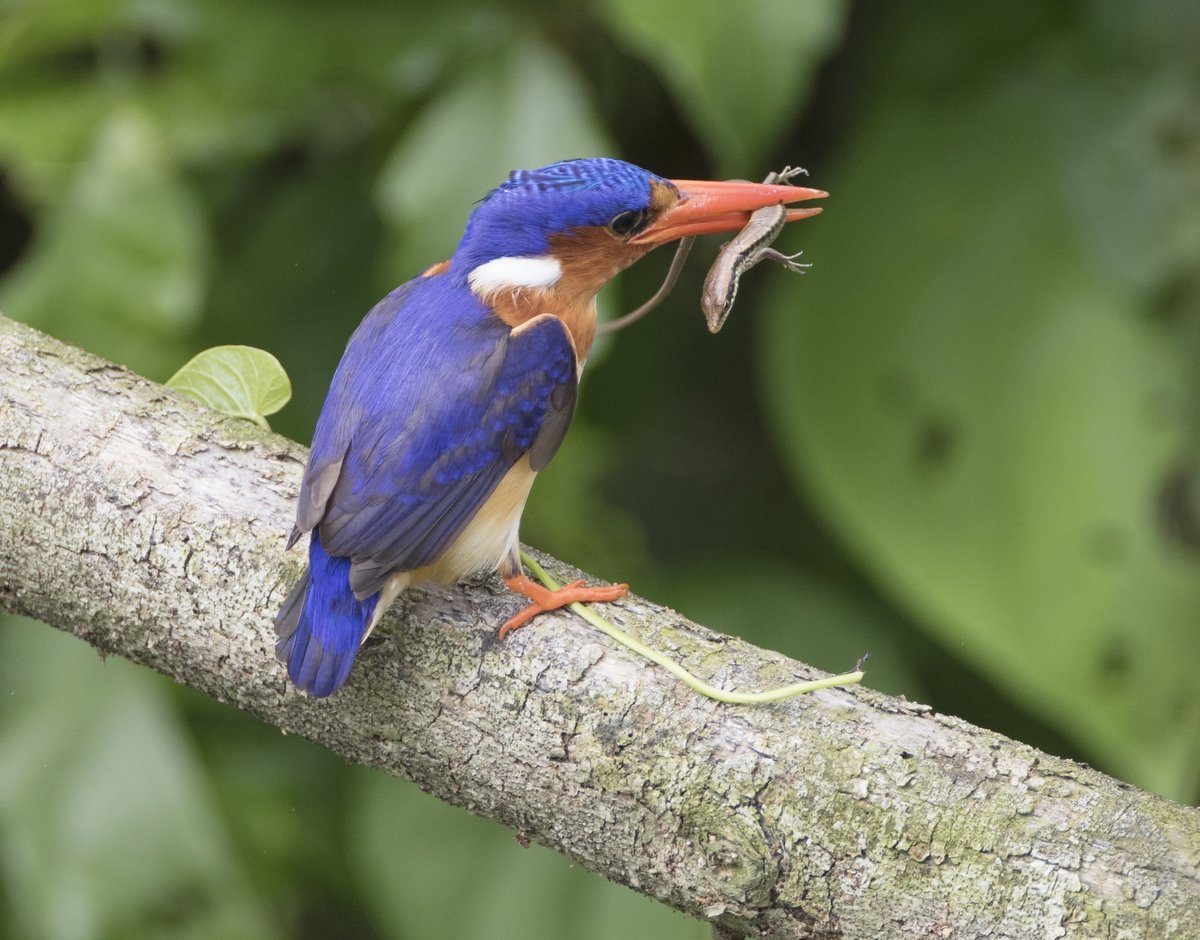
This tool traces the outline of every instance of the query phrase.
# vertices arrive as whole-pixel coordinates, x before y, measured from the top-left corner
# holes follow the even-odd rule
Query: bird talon
[[[582,578],[555,590],[541,586],[522,573],[504,579],[509,589],[530,599],[531,603],[505,622],[498,631],[498,638],[503,639],[540,613],[553,611],[574,603],[611,602],[623,597],[629,589],[627,584],[588,587]]]
[[[519,612],[508,620],[499,628],[497,636],[499,640],[503,640],[512,632],[524,625],[535,616],[544,611],[538,604],[531,604],[524,608]]]

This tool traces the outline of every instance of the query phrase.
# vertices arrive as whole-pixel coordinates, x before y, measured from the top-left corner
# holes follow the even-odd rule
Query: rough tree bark
[[[570,614],[547,616],[499,644],[494,629],[518,604],[490,578],[445,592],[413,592],[399,604],[381,641],[369,645],[348,685],[330,700],[314,701],[291,689],[273,655],[272,615],[299,569],[302,553],[283,549],[305,453],[297,444],[217,414],[126,371],[0,317],[0,608],[38,618],[370,766],[413,780],[447,801],[495,818],[603,874],[689,914],[713,920],[720,936],[845,937],[1163,938],[1196,936],[1200,928],[1200,813],[929,709],[862,689],[833,690],[766,707],[723,706],[697,696],[662,671],[631,656]],[[759,689],[811,674],[807,667],[701,627],[638,597],[608,608],[611,615],[714,682]]]

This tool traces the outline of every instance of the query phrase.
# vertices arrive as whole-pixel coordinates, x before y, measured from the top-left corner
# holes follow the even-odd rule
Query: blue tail
[[[277,636],[276,653],[280,660],[286,662],[289,676],[295,685],[316,697],[327,697],[345,682],[354,662],[379,598],[378,593],[359,602],[349,585],[350,558],[326,555],[314,528],[310,538],[309,567],[284,604],[275,620]]]

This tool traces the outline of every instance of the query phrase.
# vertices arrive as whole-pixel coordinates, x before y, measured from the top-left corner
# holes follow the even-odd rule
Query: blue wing
[[[514,332],[492,315],[470,292],[444,277],[413,280],[388,296],[366,318],[349,343],[318,422],[300,498],[295,537],[319,525],[320,541],[330,556],[351,558],[350,585],[360,599],[378,592],[392,572],[416,569],[434,561],[465,527],[508,470],[528,451],[534,470],[545,466],[561,442],[575,405],[577,372],[574,349],[563,323],[553,316],[540,317]]]

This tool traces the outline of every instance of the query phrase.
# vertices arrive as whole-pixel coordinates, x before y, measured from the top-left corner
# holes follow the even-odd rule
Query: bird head
[[[822,191],[787,185],[768,185],[736,181],[690,181],[666,179],[623,161],[607,158],[568,160],[532,170],[517,170],[482,200],[473,213],[449,269],[467,280],[477,295],[488,297],[502,292],[550,290],[565,298],[590,301],[605,283],[656,246],[690,235],[735,231],[745,225],[754,209],[826,196]],[[788,221],[815,215],[821,208],[789,209]]]

